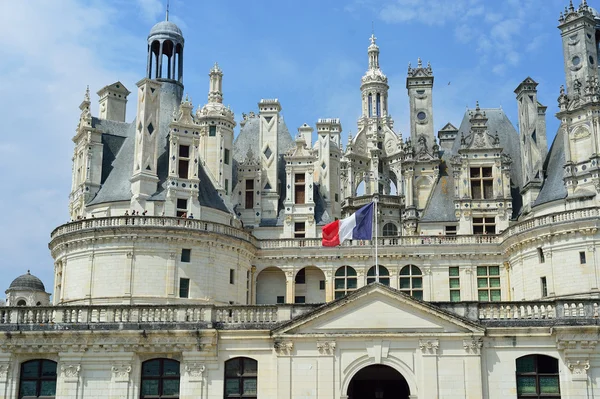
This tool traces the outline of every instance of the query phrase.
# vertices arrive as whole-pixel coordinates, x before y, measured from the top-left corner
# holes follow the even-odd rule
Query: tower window
[[[544,252],[542,248],[537,248],[538,256],[539,263],[545,263],[545,257]]]
[[[426,113],[422,111],[417,114],[417,119],[422,121],[426,119]]]
[[[227,165],[231,164],[230,163],[230,150],[228,149],[224,149],[224,163]]]
[[[227,195],[228,195],[229,181],[228,179],[225,179],[224,183],[225,193]]]
[[[305,238],[305,222],[295,222],[294,225],[294,238]]]
[[[491,167],[471,167],[470,170],[470,176],[472,199],[493,199],[493,176]]]
[[[457,226],[453,225],[455,226],[445,226],[445,235],[448,235],[453,236],[457,235]]]
[[[210,126],[209,127],[209,137],[215,137],[216,135],[216,126],[212,125]]]
[[[190,147],[186,145],[179,145],[179,155],[178,172],[178,176],[187,180],[189,171],[189,153]]]
[[[299,174],[295,174],[294,182],[295,196],[295,204],[304,204],[305,202],[305,176],[304,172]]]
[[[540,278],[541,286],[541,295],[543,298],[548,296],[547,284],[547,280],[546,277],[542,277]]]
[[[229,278],[230,284],[234,284],[235,282],[235,271],[234,269],[230,269]]]
[[[398,235],[398,231],[397,226],[393,223],[389,222],[391,223],[386,223],[383,227],[383,236],[386,237],[394,237]]]
[[[372,96],[370,93],[368,96],[368,116],[371,117],[372,117]]]
[[[253,209],[254,203],[254,180],[250,179],[246,180],[245,202],[245,209]]]
[[[189,286],[190,280],[187,278],[180,278],[179,293],[179,297],[182,298],[189,298]]]
[[[181,258],[181,262],[189,263],[191,260],[191,249],[188,249],[184,248],[183,250],[182,248]]]
[[[580,264],[586,264],[586,253],[584,251],[580,251],[582,252],[579,252]]]
[[[381,100],[380,93],[377,93],[376,96],[376,114],[378,117],[381,116]]]
[[[305,296],[295,296],[294,299],[294,303],[298,304],[302,304],[306,303],[306,299]]]
[[[187,199],[178,198],[177,201],[177,209],[176,211],[177,217],[181,217],[185,215],[187,216],[187,208],[188,202],[187,204]]]

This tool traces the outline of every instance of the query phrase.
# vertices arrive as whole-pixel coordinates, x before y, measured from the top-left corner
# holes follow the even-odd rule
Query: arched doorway
[[[364,368],[354,375],[349,385],[347,394],[349,399],[409,399],[410,391],[408,384],[403,376],[397,371],[391,367],[383,365],[372,365]]]

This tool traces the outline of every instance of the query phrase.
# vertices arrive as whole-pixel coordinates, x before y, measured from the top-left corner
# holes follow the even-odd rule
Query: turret
[[[413,143],[417,143],[422,135],[426,140],[427,147],[430,147],[434,145],[433,107],[432,98],[432,91],[434,80],[431,64],[428,63],[427,67],[424,67],[419,57],[416,69],[409,64],[406,85],[408,91],[410,112],[410,136]]]
[[[262,191],[262,196],[263,218],[276,218],[278,210],[279,187],[278,170],[279,161],[278,146],[278,129],[281,106],[278,99],[263,99],[258,103],[260,123],[259,124],[259,147],[262,153],[260,156],[263,174],[262,181],[263,186],[257,189]]]
[[[379,67],[379,48],[376,43],[376,37],[372,34],[370,38],[371,43],[368,49],[368,69],[362,79],[361,87],[362,97],[362,116],[369,118],[378,118],[387,116],[388,92],[389,88],[388,84],[388,80]]]
[[[166,20],[158,23],[151,29],[148,40],[147,72],[146,77],[150,79],[157,79],[175,82],[183,85],[183,57],[184,39],[181,31],[179,27],[168,19],[168,10]]]

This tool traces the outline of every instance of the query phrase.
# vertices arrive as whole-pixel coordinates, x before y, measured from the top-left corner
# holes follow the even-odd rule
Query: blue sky
[[[390,83],[390,108],[397,132],[408,138],[408,105],[405,83],[408,62],[415,65],[418,57],[431,62],[435,77],[433,118],[437,130],[450,121],[458,127],[467,106],[502,107],[516,127],[516,103],[513,89],[529,75],[539,83],[539,100],[549,107],[547,121],[550,144],[559,125],[555,117],[559,87],[564,81],[561,41],[557,19],[568,0],[397,0],[209,1],[171,0],[171,19],[181,27],[185,36],[184,87],[196,106],[206,101],[209,69],[217,60],[224,71],[224,103],[231,105],[239,122],[242,112],[255,111],[260,98],[280,98],[284,117],[291,133],[304,122],[314,125],[318,118],[341,117],[345,138],[348,132],[356,132],[356,120],[360,114],[360,79],[367,67],[367,48],[373,24],[381,51],[380,64]],[[52,290],[53,284],[53,262],[47,247],[51,230],[68,220],[68,195],[70,191],[73,138],[86,85],[94,93],[104,86],[120,79],[131,92],[127,119],[135,117],[135,84],[145,73],[147,34],[154,23],[164,19],[165,0],[32,0],[3,2],[0,17],[0,34],[4,37],[0,71],[0,188],[0,255],[0,289],[5,289],[14,278],[30,269]],[[94,94],[92,112],[97,115],[97,98]],[[587,3],[598,8],[598,0]]]

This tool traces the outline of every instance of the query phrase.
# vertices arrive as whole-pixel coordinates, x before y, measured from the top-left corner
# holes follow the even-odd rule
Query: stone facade
[[[288,132],[279,99],[261,99],[257,111],[242,114],[238,136],[234,112],[223,105],[225,74],[216,63],[209,73],[208,102],[196,109],[183,91],[184,38],[180,28],[167,20],[155,25],[149,34],[147,75],[138,83],[136,120],[124,121],[128,91],[119,81],[100,90],[100,117],[91,116],[89,89],[85,95],[74,141],[73,174],[69,208],[72,221],[53,230],[49,246],[55,269],[52,306],[41,282],[30,275],[20,276],[7,291],[7,306],[0,309],[0,399],[42,395],[64,398],[224,397],[297,398],[344,398],[379,397],[424,398],[591,397],[600,395],[600,353],[597,348],[600,316],[599,203],[600,94],[596,69],[600,14],[583,1],[577,9],[571,4],[559,18],[565,58],[566,86],[558,96],[560,128],[548,151],[546,133],[546,108],[537,97],[537,83],[529,76],[515,90],[519,111],[518,132],[501,109],[479,106],[466,110],[459,128],[448,122],[436,136],[433,129],[433,67],[419,59],[416,67],[409,66],[406,85],[409,98],[411,131],[404,136],[393,128],[388,79],[380,67],[380,49],[373,34],[367,49],[368,69],[361,81],[361,114],[356,135],[342,145],[342,122],[333,117],[300,126],[296,138]],[[347,241],[335,248],[321,246],[321,229],[327,223],[346,216],[375,200],[377,204],[375,239]]]

